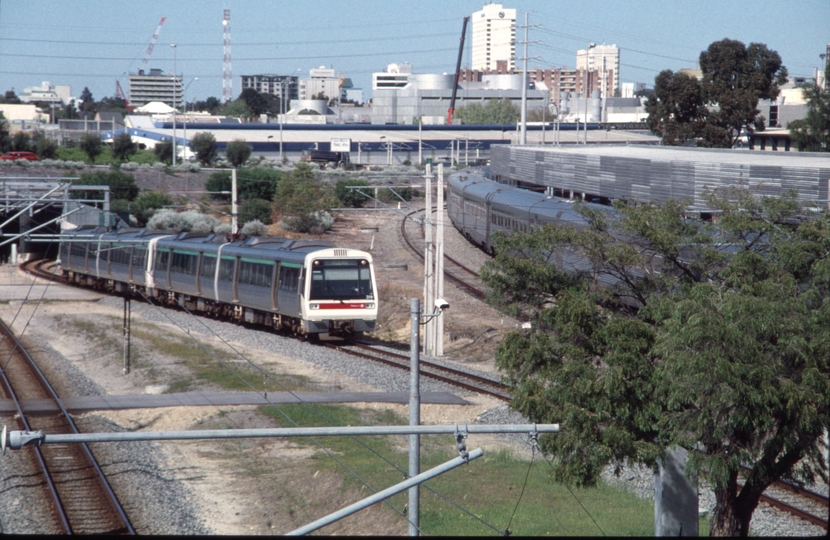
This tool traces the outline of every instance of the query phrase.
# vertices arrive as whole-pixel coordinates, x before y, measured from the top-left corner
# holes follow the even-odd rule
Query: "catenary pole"
[[[420,338],[420,300],[416,298],[411,298],[411,323],[410,354],[411,365],[409,417],[410,426],[420,426],[419,354]],[[408,530],[409,536],[419,536],[419,505],[420,497],[419,484],[414,484],[408,491],[409,517],[409,523]],[[420,474],[420,436],[412,433],[409,437],[409,468],[408,472],[409,478],[413,478]]]

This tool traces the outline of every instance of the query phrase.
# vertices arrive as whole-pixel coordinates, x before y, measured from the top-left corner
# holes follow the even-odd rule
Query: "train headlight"
[[[309,309],[319,309],[319,304],[315,303],[310,303],[309,305]]]
[[[366,303],[365,306],[366,309],[373,309],[375,308],[375,304],[373,303]]]

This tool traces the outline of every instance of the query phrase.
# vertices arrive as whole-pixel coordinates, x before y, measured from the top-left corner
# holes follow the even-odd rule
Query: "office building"
[[[182,106],[183,98],[182,77],[164,73],[159,69],[151,69],[148,74],[143,70],[139,70],[137,74],[129,74],[129,96],[128,100],[131,106],[140,107],[150,102],[162,102],[172,107],[178,108]]]
[[[587,49],[581,49],[577,51],[576,60],[576,70],[596,71],[601,74],[613,71],[612,87],[601,89],[602,97],[613,97],[617,88],[619,88],[619,76],[620,52],[616,45],[598,45],[591,43]]]
[[[260,74],[262,75],[244,75],[241,77],[242,89],[251,88],[261,93],[273,95],[281,99],[284,103],[288,104],[293,99],[298,99],[299,77],[292,75]]]
[[[498,61],[506,61],[508,70],[512,71],[515,67],[515,59],[516,9],[504,9],[501,4],[487,4],[480,11],[473,13],[471,17],[472,29],[471,35],[472,41],[472,69],[483,71],[496,71]]]

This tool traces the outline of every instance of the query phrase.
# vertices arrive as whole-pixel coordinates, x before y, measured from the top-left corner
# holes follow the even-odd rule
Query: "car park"
[[[37,155],[32,152],[24,151],[11,151],[4,153],[1,157],[0,155],[0,160],[13,161],[20,160],[37,161],[38,159]]]

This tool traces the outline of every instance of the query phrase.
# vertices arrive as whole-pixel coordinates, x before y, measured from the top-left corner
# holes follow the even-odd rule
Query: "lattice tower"
[[[223,77],[222,90],[223,102],[226,103],[233,99],[232,80],[231,45],[230,20],[230,9],[224,9],[223,28]]]

